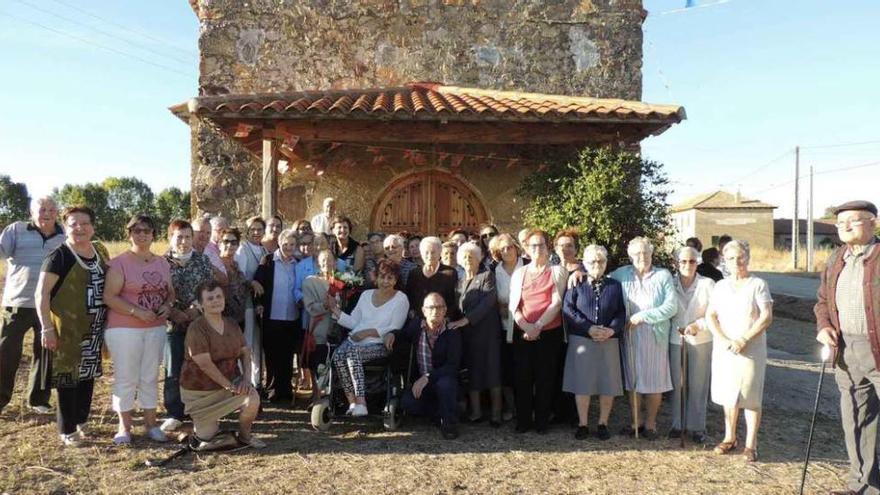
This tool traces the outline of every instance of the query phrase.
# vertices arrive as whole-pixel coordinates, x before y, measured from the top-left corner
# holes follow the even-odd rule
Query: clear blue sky
[[[644,154],[665,164],[675,185],[674,201],[722,187],[781,206],[776,216],[791,215],[794,145],[802,145],[802,174],[813,164],[817,173],[815,190],[817,214],[829,205],[857,197],[879,202],[875,178],[880,170],[880,128],[876,90],[880,87],[879,34],[880,3],[875,0],[832,2],[825,0],[736,0],[665,14],[686,4],[684,0],[647,0],[643,74],[645,102],[684,104],[689,119],[658,137],[644,141]],[[0,172],[26,183],[32,195],[46,193],[59,184],[100,180],[108,176],[137,175],[157,190],[172,185],[188,189],[190,160],[188,128],[169,113],[166,107],[196,94],[198,23],[186,0],[139,2],[99,0],[5,0],[0,7],[0,40],[4,47],[0,70]],[[807,147],[865,142],[872,144],[826,148]],[[834,169],[876,163],[871,166],[836,173]],[[139,59],[135,59],[94,46],[109,47]]]

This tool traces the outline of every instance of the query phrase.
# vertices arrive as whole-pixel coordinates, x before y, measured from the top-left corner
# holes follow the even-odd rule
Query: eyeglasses
[[[584,264],[587,265],[602,265],[607,263],[607,260],[603,259],[593,259],[595,260],[586,261],[585,259]]]
[[[527,247],[531,249],[538,249],[544,247],[545,247],[545,243],[537,243],[533,244],[528,244]]]
[[[696,264],[697,262],[696,260],[690,259],[685,259],[677,261],[680,264]]]
[[[423,311],[427,311],[431,310],[432,311],[438,311],[442,309],[446,309],[446,306],[442,305],[431,305],[429,306],[423,306]]]
[[[860,218],[858,219],[854,219],[836,222],[835,224],[838,229],[845,228],[849,225],[854,227],[861,226],[873,220],[873,218]]]
[[[224,239],[220,242],[223,244],[230,245],[235,245],[239,244],[239,241],[235,239]]]
[[[496,236],[498,234],[494,232],[485,232],[487,233],[483,233],[480,235],[481,239],[491,238]]]
[[[147,228],[133,228],[128,231],[132,234],[153,234],[153,229]]]

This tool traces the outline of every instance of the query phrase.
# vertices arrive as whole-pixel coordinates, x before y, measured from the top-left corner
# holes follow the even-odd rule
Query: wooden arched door
[[[450,231],[459,228],[475,232],[481,223],[485,223],[488,218],[485,208],[479,198],[469,186],[450,173],[435,170],[409,174],[396,180],[383,191],[373,209],[371,217],[371,225],[373,230],[389,233],[404,231],[426,235],[444,235]]]

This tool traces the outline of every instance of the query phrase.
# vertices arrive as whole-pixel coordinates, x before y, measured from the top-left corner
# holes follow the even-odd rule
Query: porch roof
[[[617,142],[635,143],[648,136],[658,134],[686,118],[684,108],[676,105],[657,105],[628,100],[504,91],[444,85],[440,83],[416,82],[400,87],[365,89],[336,89],[264,94],[201,96],[171,107],[173,113],[187,123],[192,115],[211,121],[255,151],[259,149],[254,130],[267,130],[284,135],[295,135],[304,141],[325,141],[544,144],[571,144]]]

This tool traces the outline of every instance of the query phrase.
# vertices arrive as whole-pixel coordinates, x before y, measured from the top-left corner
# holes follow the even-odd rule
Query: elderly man
[[[6,260],[7,265],[5,286],[2,299],[2,317],[0,321],[0,412],[10,401],[13,393],[15,377],[21,357],[24,337],[28,330],[34,329],[31,367],[29,380],[28,405],[36,412],[49,413],[50,388],[43,385],[48,364],[43,362],[43,349],[41,343],[41,327],[35,307],[35,289],[44,257],[64,242],[63,230],[56,220],[58,213],[56,202],[49,197],[35,199],[31,204],[31,222],[19,221],[7,226],[0,234],[0,260]]]
[[[410,389],[404,391],[402,402],[403,409],[412,415],[429,415],[438,422],[443,439],[454,439],[458,437],[458,405],[457,401],[458,373],[462,350],[461,331],[447,327],[446,319],[447,307],[443,297],[439,293],[433,292],[426,296],[421,307],[424,318],[413,319],[405,328],[395,333],[407,341],[415,344],[419,376]]]
[[[838,234],[844,244],[832,253],[822,274],[814,311],[817,319],[818,341],[835,349],[837,357],[836,380],[841,394],[841,418],[850,465],[847,490],[832,493],[880,494],[880,472],[878,468],[876,442],[880,415],[880,291],[880,249],[875,234],[877,207],[868,201],[850,201],[835,208]]]
[[[331,197],[328,197],[323,200],[322,208],[322,212],[314,216],[311,221],[311,226],[314,232],[319,232],[329,236],[332,235],[332,227],[331,220],[337,215],[336,210],[336,204],[335,199]]]
[[[215,276],[221,284],[226,284],[226,268],[219,256],[219,249],[209,249],[212,240],[213,230],[210,221],[205,217],[194,217],[191,222],[193,230],[193,247],[194,251],[204,254],[209,260],[215,271]]]

